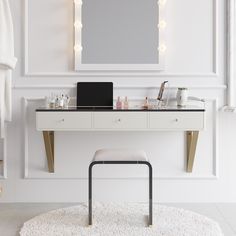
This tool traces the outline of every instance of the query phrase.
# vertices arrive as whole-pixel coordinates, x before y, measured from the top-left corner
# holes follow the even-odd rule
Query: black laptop
[[[78,82],[77,85],[77,105],[78,109],[113,109],[113,83],[111,82]]]

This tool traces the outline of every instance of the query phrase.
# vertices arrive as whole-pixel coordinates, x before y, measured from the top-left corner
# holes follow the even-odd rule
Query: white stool
[[[89,166],[89,225],[92,225],[92,168],[94,165],[101,164],[143,164],[148,166],[149,168],[149,226],[152,225],[152,166],[148,160],[145,152],[140,150],[118,149],[103,149],[96,151],[93,159],[90,165]]]

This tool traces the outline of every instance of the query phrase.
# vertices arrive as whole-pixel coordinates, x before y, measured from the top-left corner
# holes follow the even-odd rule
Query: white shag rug
[[[24,223],[24,225],[20,232],[20,236],[224,236],[218,224],[214,221],[206,217],[193,212],[177,208],[154,204],[153,210],[154,214],[152,227],[147,227],[148,204],[113,204],[97,203],[93,205],[93,226],[88,227],[88,208],[86,204],[55,210],[38,216]]]

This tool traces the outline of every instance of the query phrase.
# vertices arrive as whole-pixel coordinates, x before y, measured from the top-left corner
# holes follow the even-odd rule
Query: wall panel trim
[[[6,135],[6,137],[4,139],[0,139],[3,145],[2,144],[3,148],[2,152],[3,154],[3,175],[0,175],[0,180],[4,179],[8,179],[7,178],[7,131],[5,135]]]
[[[13,89],[57,89],[75,89],[76,87],[76,82],[73,84],[49,84],[25,85],[15,85],[14,84]],[[227,85],[202,86],[196,85],[197,86],[191,85],[186,85],[183,84],[179,85],[174,85],[168,88],[169,89],[177,89],[180,85],[181,87],[185,86],[189,88],[189,89],[200,90],[204,89],[205,90],[213,90],[211,89],[218,90],[225,90],[227,89]],[[114,89],[144,89],[142,90],[151,89],[158,89],[160,86],[160,84],[159,84],[155,86],[139,85],[122,85],[114,86]]]
[[[236,11],[235,6],[236,8],[235,0],[227,0],[226,3],[226,78],[228,86],[227,95],[227,100],[226,105],[223,109],[223,111],[231,112],[235,112],[236,109],[235,104],[235,94],[234,90],[235,90],[234,86],[235,74],[235,26],[235,17]]]
[[[88,77],[94,76],[98,77],[99,76],[105,77],[109,76],[118,77],[173,77],[189,77],[194,78],[198,77],[209,78],[219,78],[219,65],[218,61],[219,53],[218,54],[219,47],[218,42],[219,36],[219,32],[218,27],[219,29],[218,17],[219,19],[218,8],[219,0],[212,0],[213,4],[213,45],[213,59],[212,72],[206,73],[173,73],[147,72],[140,72],[136,71],[130,72],[93,72],[89,71],[85,72],[64,72],[60,73],[56,72],[30,72],[29,69],[29,21],[28,17],[29,9],[29,0],[24,0],[24,47],[23,45],[24,51],[24,56],[23,76],[28,77],[77,77],[82,76]]]

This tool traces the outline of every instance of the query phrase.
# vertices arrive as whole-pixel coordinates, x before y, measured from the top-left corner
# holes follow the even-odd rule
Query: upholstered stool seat
[[[123,149],[100,149],[95,152],[94,157],[90,165],[89,166],[89,225],[92,225],[92,169],[94,165],[101,164],[140,164],[147,165],[149,168],[149,221],[148,225],[152,225],[152,167],[149,161],[145,152],[141,150]]]
[[[99,149],[101,150],[97,150],[94,155],[93,161],[149,161],[145,152],[141,150],[131,149]]]

